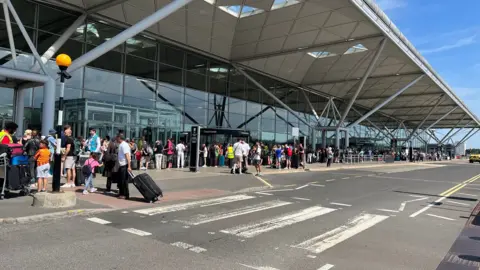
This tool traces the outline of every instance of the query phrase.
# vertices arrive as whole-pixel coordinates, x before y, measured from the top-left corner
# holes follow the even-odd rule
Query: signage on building
[[[292,127],[292,136],[294,137],[298,137],[299,135],[299,128],[297,127]]]

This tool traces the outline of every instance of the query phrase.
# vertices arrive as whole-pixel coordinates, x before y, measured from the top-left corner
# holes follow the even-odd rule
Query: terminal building
[[[426,150],[431,142],[442,146],[462,130],[469,131],[459,144],[477,133],[480,122],[372,0],[82,0],[4,0],[0,8],[0,117],[2,122],[14,120],[22,128],[40,129],[44,133],[56,125],[60,84],[54,58],[61,53],[67,54],[74,60],[68,71],[72,76],[65,85],[62,123],[71,125],[75,136],[88,136],[88,128],[95,127],[101,136],[112,135],[122,129],[130,139],[145,136],[150,141],[172,137],[179,140],[195,125],[218,131],[203,140],[225,142],[244,134],[251,142],[284,143],[293,141],[292,128],[299,128],[299,136],[315,147],[334,145],[341,148],[398,148],[410,146]],[[448,134],[442,138],[436,137],[434,129],[449,129]]]

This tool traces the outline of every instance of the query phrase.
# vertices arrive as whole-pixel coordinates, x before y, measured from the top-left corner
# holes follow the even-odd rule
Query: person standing
[[[253,148],[254,153],[253,158],[253,164],[255,167],[257,173],[256,176],[261,176],[261,162],[262,164],[261,155],[261,148],[259,145],[255,145]]]
[[[235,162],[233,166],[233,173],[235,173],[237,167],[239,170],[239,174],[242,174],[242,167],[243,149],[240,138],[239,140],[238,138],[237,141],[233,146],[234,156]]]
[[[202,167],[207,167],[207,161],[208,153],[208,149],[205,143],[204,145],[203,143],[202,147],[203,151],[202,149],[203,165]]]
[[[155,160],[156,170],[161,170],[163,159],[163,145],[161,140],[157,140],[154,148]]]
[[[115,140],[111,140],[105,152],[103,161],[104,165],[104,171],[103,175],[107,178],[106,188],[105,192],[111,192],[111,186],[114,178],[115,178],[118,171],[119,166],[118,165],[118,146]]]
[[[90,128],[90,136],[88,140],[87,141],[88,150],[91,152],[96,153],[101,153],[101,142],[100,138],[96,133],[96,129],[94,128]]]
[[[48,178],[52,177],[51,176],[49,172],[50,170],[50,166],[49,161],[50,157],[50,153],[47,147],[48,143],[49,142],[44,140],[39,143],[39,148],[35,154],[34,159],[37,163],[37,167],[38,187],[38,192],[47,192]]]
[[[326,151],[327,159],[327,167],[330,167],[332,162],[333,156],[333,152],[331,147],[328,147]]]
[[[246,167],[250,164],[248,164],[248,156],[250,152],[251,149],[249,144],[242,140],[242,146],[244,154],[244,161],[243,159],[244,164],[243,167],[248,168]]]
[[[26,130],[25,130],[24,134],[21,140],[21,144],[24,145],[31,139],[32,135],[32,130],[28,129]]]
[[[291,169],[291,162],[293,153],[293,149],[291,148],[294,146],[290,146],[286,145],[285,152],[286,163],[286,167],[287,169]]]
[[[142,144],[141,163],[142,169],[147,170],[149,167],[150,162],[152,154],[153,154],[153,150],[149,144],[150,143],[145,142]]]
[[[125,141],[123,135],[117,135],[118,152],[117,159],[119,164],[118,173],[118,179],[119,193],[118,197],[121,199],[129,199],[129,190],[128,181],[129,175],[132,171],[131,164],[131,149],[129,145]]]
[[[176,146],[177,160],[177,168],[183,168],[184,166],[184,155],[186,147],[185,146],[183,142],[184,141],[180,141]]]
[[[14,135],[18,128],[18,126],[16,123],[12,122],[8,122],[5,124],[5,128],[1,131],[0,132],[0,143],[3,144],[9,144],[14,143]]]
[[[228,165],[230,169],[232,168],[234,159],[234,153],[232,144],[228,144],[227,151],[227,153]]]
[[[75,177],[75,146],[73,138],[71,137],[72,133],[72,131],[70,125],[65,125],[63,129],[64,130],[65,138],[65,151],[62,157],[62,161],[64,162],[64,168],[66,169],[66,173],[67,177],[66,178],[67,182],[62,186],[64,188],[75,187],[74,181]]]
[[[24,150],[26,154],[28,157],[28,175],[31,180],[32,180],[32,184],[35,183],[36,175],[36,167],[37,161],[36,163],[35,155],[39,149],[40,147],[40,141],[37,134],[37,131],[32,131],[31,137],[30,138],[24,145]]]
[[[171,138],[167,140],[166,149],[165,149],[167,156],[168,169],[172,168],[173,162],[174,147],[173,144],[173,138]]]

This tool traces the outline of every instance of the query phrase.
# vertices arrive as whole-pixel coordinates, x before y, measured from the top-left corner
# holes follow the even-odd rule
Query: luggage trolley
[[[2,180],[2,185],[0,195],[0,200],[3,200],[5,197],[5,192],[13,190],[20,190],[20,195],[25,196],[30,194],[31,192],[29,179],[25,175],[25,168],[22,166],[14,166],[10,164],[10,160],[8,157],[7,153],[2,153],[0,156],[0,180]],[[12,179],[9,180],[8,176],[9,176],[9,169],[10,173],[17,172],[18,174],[18,179],[12,183]],[[15,172],[14,167],[18,169]],[[22,173],[25,177],[21,177]],[[16,184],[16,186],[11,186]]]

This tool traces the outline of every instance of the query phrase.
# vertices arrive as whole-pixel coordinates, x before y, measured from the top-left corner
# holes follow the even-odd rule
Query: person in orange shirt
[[[36,153],[34,157],[37,162],[37,169],[38,187],[38,191],[41,192],[47,192],[48,179],[46,179],[51,177],[49,170],[50,172],[50,152],[48,148],[48,141],[44,140],[40,141],[40,148]]]

